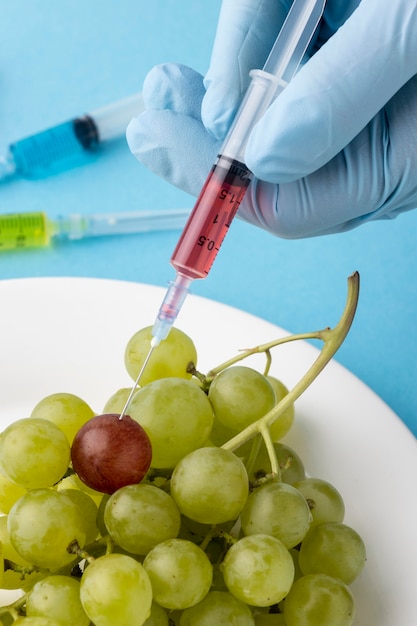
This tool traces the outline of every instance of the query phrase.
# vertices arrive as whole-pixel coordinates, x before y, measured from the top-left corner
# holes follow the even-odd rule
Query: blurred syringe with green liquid
[[[76,240],[95,237],[131,234],[156,231],[182,229],[190,213],[190,209],[179,209],[177,210],[150,210],[134,212],[84,215],[74,214],[59,216],[52,219],[44,212],[32,212],[0,214],[0,252],[28,248],[45,248],[55,241]]]

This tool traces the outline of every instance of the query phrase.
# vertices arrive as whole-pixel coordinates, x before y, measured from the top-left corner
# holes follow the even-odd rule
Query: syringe
[[[64,122],[19,140],[9,145],[6,155],[0,157],[0,182],[14,177],[39,178],[68,169],[72,165],[80,163],[97,153],[100,146],[112,140],[123,136],[130,120],[141,112],[144,107],[141,92],[127,98],[103,107],[79,117]]]
[[[121,419],[126,411],[144,370],[155,347],[167,337],[179,313],[193,280],[207,277],[226,234],[252,179],[252,174],[244,163],[244,153],[251,130],[273,101],[284,89],[297,71],[324,11],[325,0],[294,0],[291,8],[262,70],[250,71],[251,82],[224,142],[222,148],[202,189],[170,260],[177,276],[169,286],[152,329],[152,338],[149,351],[121,414]]]
[[[47,247],[52,241],[75,240],[93,237],[129,234],[145,232],[178,229],[183,228],[190,213],[188,209],[154,211],[150,210],[134,212],[85,215],[78,214],[62,215],[52,219],[44,212],[35,212],[0,214],[0,252],[10,250]]]

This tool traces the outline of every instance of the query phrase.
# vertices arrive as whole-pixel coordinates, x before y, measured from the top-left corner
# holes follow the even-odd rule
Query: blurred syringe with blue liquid
[[[100,152],[100,148],[111,145],[112,141],[124,136],[129,121],[144,110],[142,94],[139,93],[75,118],[56,125],[14,142],[8,146],[6,154],[0,157],[0,182],[20,177],[34,179],[38,179],[64,171],[73,166],[86,162]]]
[[[128,407],[154,349],[167,337],[176,320],[193,280],[205,278],[208,274],[239,206],[247,191],[253,176],[244,163],[245,150],[251,130],[274,100],[284,89],[297,71],[315,32],[324,10],[325,0],[294,0],[289,12],[262,70],[255,69],[250,72],[251,82],[235,117],[218,156],[205,182],[170,260],[176,272],[176,276],[169,286],[152,329],[152,337],[149,351],[121,414],[121,419]]]
[[[135,212],[106,213],[89,215],[73,214],[58,216],[52,219],[44,212],[33,212],[0,214],[0,251],[21,250],[27,248],[45,248],[53,242],[71,241],[94,237],[122,235],[155,231],[171,230],[183,228],[190,213],[189,209],[177,210],[146,210]]]

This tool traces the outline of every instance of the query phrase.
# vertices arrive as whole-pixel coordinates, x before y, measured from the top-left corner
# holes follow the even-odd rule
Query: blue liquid
[[[82,161],[91,156],[98,143],[98,134],[92,118],[85,117],[69,121],[13,143],[10,149],[16,168],[16,174],[26,177],[40,177],[67,169],[72,165]]]

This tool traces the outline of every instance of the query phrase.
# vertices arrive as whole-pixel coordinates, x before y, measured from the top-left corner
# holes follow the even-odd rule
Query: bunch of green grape
[[[120,417],[131,388],[117,389],[97,415],[83,399],[68,393],[56,393],[41,400],[30,415],[11,424],[0,436],[0,538],[1,550],[0,587],[18,590],[15,602],[0,609],[0,624],[20,626],[352,626],[355,618],[354,598],[349,586],[361,573],[366,559],[364,542],[356,531],[344,523],[345,506],[340,492],[326,480],[307,476],[300,456],[281,441],[294,421],[294,406],[288,406],[266,430],[263,420],[289,392],[281,381],[240,363],[228,365],[205,377],[197,371],[197,351],[191,338],[176,328],[153,352],[125,416]],[[138,331],[126,345],[125,366],[134,381],[150,348],[150,327]],[[142,480],[130,482],[132,466],[137,464]]]

